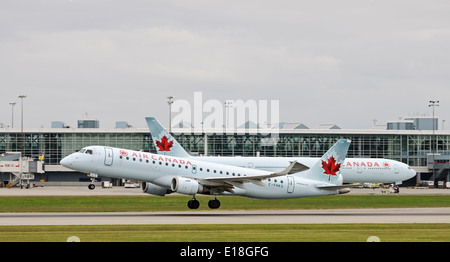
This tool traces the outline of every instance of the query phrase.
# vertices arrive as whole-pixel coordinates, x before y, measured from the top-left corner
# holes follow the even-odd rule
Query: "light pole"
[[[24,148],[23,150],[24,145],[24,141],[23,124],[23,98],[25,98],[28,96],[24,95],[20,95],[17,97],[21,99],[21,146],[20,163],[20,185],[22,189],[23,183],[22,185],[23,171],[23,160]]]
[[[171,121],[172,121],[171,116],[171,109],[173,102],[173,98],[174,98],[173,96],[169,96],[168,98],[167,96],[169,107],[169,133],[172,133],[172,129],[171,131],[172,126]]]
[[[20,95],[17,97],[21,99],[21,158],[23,155],[23,149],[24,141],[23,124],[23,98],[25,98],[28,96],[24,95]]]
[[[433,125],[433,133],[432,146],[433,164],[433,171],[432,169],[433,175],[433,179],[437,179],[435,177],[435,155],[437,152],[436,148],[435,133],[435,128],[436,130],[435,123],[435,107],[438,107],[439,105],[439,101],[438,101],[433,100],[429,101],[429,107],[432,107],[433,109],[433,119],[432,117]],[[437,183],[436,181],[435,184]]]
[[[433,119],[432,117],[433,121],[433,148],[431,148],[435,151],[436,151],[435,136],[435,128],[436,130],[435,123],[435,107],[438,107],[439,105],[439,101],[430,101],[429,107],[432,107],[433,109]]]
[[[234,104],[232,100],[226,100],[224,104],[225,104],[226,114],[226,123],[225,125],[227,130],[228,130],[229,124],[229,108],[233,107],[233,103]],[[234,117],[233,120],[234,122]]]
[[[12,102],[8,104],[12,105],[11,106],[11,115],[12,113],[11,120],[11,128],[14,128],[14,107],[16,104],[16,102]]]

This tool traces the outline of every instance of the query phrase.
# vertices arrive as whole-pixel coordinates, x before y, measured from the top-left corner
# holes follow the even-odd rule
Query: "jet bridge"
[[[28,188],[30,187],[30,180],[34,179],[36,173],[41,174],[45,173],[45,165],[42,156],[36,161],[35,159],[27,157],[21,157],[21,152],[9,152],[4,154],[0,155],[0,173],[8,173],[10,174],[8,183],[6,183],[7,187],[18,186]]]

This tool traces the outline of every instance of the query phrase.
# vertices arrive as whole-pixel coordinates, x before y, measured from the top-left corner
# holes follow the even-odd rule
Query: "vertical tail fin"
[[[146,117],[146,121],[150,130],[154,145],[156,149],[158,154],[166,155],[170,156],[186,158],[191,157],[178,142],[174,139],[170,133],[165,130],[159,122],[153,117]]]
[[[341,165],[343,164],[350,146],[351,141],[346,139],[341,139],[335,143],[321,158],[309,171],[307,176],[308,178],[336,185],[342,185]]]

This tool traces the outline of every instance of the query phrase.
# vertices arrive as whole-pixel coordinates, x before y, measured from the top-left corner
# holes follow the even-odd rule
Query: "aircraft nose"
[[[60,161],[60,165],[65,166],[63,167],[67,167],[69,166],[71,161],[70,160],[71,156],[68,156],[64,158]]]
[[[417,173],[414,169],[410,168],[409,169],[409,173],[410,177],[408,178],[411,178],[415,176],[416,176]]]

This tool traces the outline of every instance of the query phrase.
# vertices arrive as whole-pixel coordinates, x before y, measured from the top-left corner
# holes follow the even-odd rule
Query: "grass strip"
[[[383,242],[450,242],[450,224],[274,224],[268,225],[115,225],[91,226],[0,226],[0,242],[66,242],[69,237],[74,236],[78,237],[81,242],[366,242],[369,237],[376,236]]]
[[[191,198],[188,196],[168,196],[164,197],[142,196],[11,196],[0,197],[0,212],[126,212],[161,211],[187,211],[187,201]],[[219,197],[222,204],[220,210],[243,210],[318,209],[365,208],[402,208],[425,207],[450,207],[450,197],[438,195],[416,196],[389,195],[377,196],[364,196],[345,195],[341,196],[331,196],[283,200],[254,200],[242,197]],[[200,196],[196,198],[201,202],[199,210],[209,210],[207,203],[211,198],[207,196]]]

